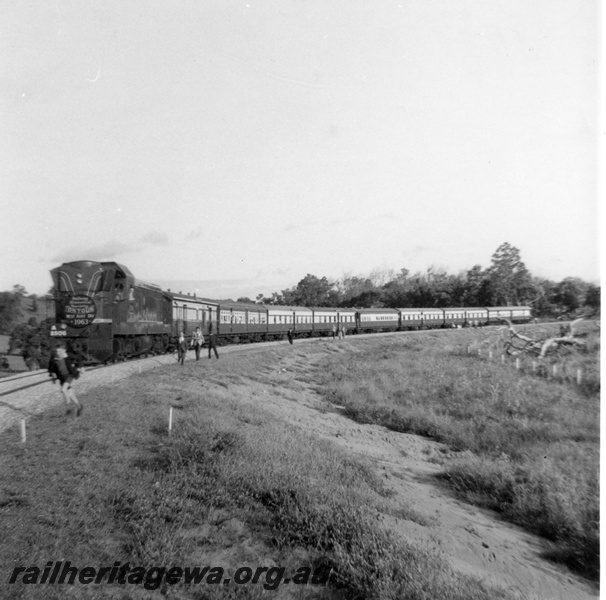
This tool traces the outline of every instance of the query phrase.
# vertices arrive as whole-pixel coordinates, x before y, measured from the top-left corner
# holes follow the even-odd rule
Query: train
[[[55,319],[50,328],[50,337],[56,341],[63,341],[71,352],[86,364],[115,362],[135,357],[169,352],[175,348],[180,332],[188,338],[198,326],[206,337],[212,331],[221,343],[241,343],[282,339],[290,329],[295,337],[329,336],[337,325],[351,334],[398,331],[429,328],[483,326],[502,323],[505,318],[514,323],[527,323],[532,317],[530,306],[493,307],[365,309],[268,305],[228,301],[219,301],[190,294],[176,293],[137,279],[128,268],[118,263],[83,260],[64,263],[50,271],[54,287]]]

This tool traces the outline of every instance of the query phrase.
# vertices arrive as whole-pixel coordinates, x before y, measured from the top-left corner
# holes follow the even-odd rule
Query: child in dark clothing
[[[80,370],[71,358],[67,354],[65,347],[58,346],[50,360],[48,370],[53,382],[59,379],[61,391],[68,405],[73,402],[76,407],[76,411],[77,417],[81,415],[83,408],[72,389],[72,382],[79,377]]]

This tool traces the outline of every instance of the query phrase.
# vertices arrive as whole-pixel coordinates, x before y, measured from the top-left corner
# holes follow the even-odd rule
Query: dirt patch
[[[446,447],[429,439],[414,435],[392,432],[381,426],[359,424],[342,415],[339,408],[325,402],[317,392],[313,372],[320,367],[326,353],[341,353],[345,355],[363,350],[363,340],[336,342],[328,340],[314,345],[281,346],[271,353],[270,361],[261,372],[251,373],[241,368],[236,354],[228,360],[233,363],[230,370],[238,377],[230,378],[228,388],[223,388],[226,396],[265,407],[278,418],[328,440],[342,448],[358,460],[372,467],[393,491],[393,495],[385,500],[380,519],[387,528],[409,540],[416,540],[438,552],[460,571],[477,576],[487,583],[517,592],[522,598],[543,598],[580,599],[598,597],[598,591],[591,583],[541,557],[549,547],[547,542],[499,519],[498,514],[463,503],[455,498],[437,482],[435,477],[442,469],[438,461],[448,460]],[[211,380],[220,379],[215,371]],[[207,381],[203,385],[215,385],[214,381]]]

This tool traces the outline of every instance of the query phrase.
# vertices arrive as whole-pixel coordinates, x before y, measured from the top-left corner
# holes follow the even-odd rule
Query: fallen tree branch
[[[506,318],[503,319],[508,325],[507,329],[510,335],[510,339],[506,344],[506,353],[514,355],[526,352],[536,354],[542,359],[546,356],[547,352],[553,348],[557,349],[560,345],[571,345],[580,348],[587,348],[586,342],[580,338],[580,334],[576,332],[576,325],[586,317],[581,317],[571,322],[567,329],[562,326],[560,336],[543,339],[535,339],[521,334],[517,332],[511,321]],[[524,343],[522,347],[515,346],[513,339],[519,340]]]
[[[571,345],[575,346],[579,348],[586,348],[587,346],[586,342],[583,340],[575,337],[571,335],[563,337],[549,338],[543,342],[539,356],[540,358],[544,358],[546,354],[552,346],[567,345]]]

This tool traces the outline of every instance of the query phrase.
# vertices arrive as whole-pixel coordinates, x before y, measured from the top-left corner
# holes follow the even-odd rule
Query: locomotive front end
[[[111,353],[112,323],[111,315],[107,315],[109,294],[107,278],[107,269],[102,263],[91,261],[77,261],[64,264],[50,271],[54,286],[54,296],[56,308],[56,322],[51,328],[50,335],[52,339],[64,341],[71,352],[87,362],[105,361],[107,353]]]

